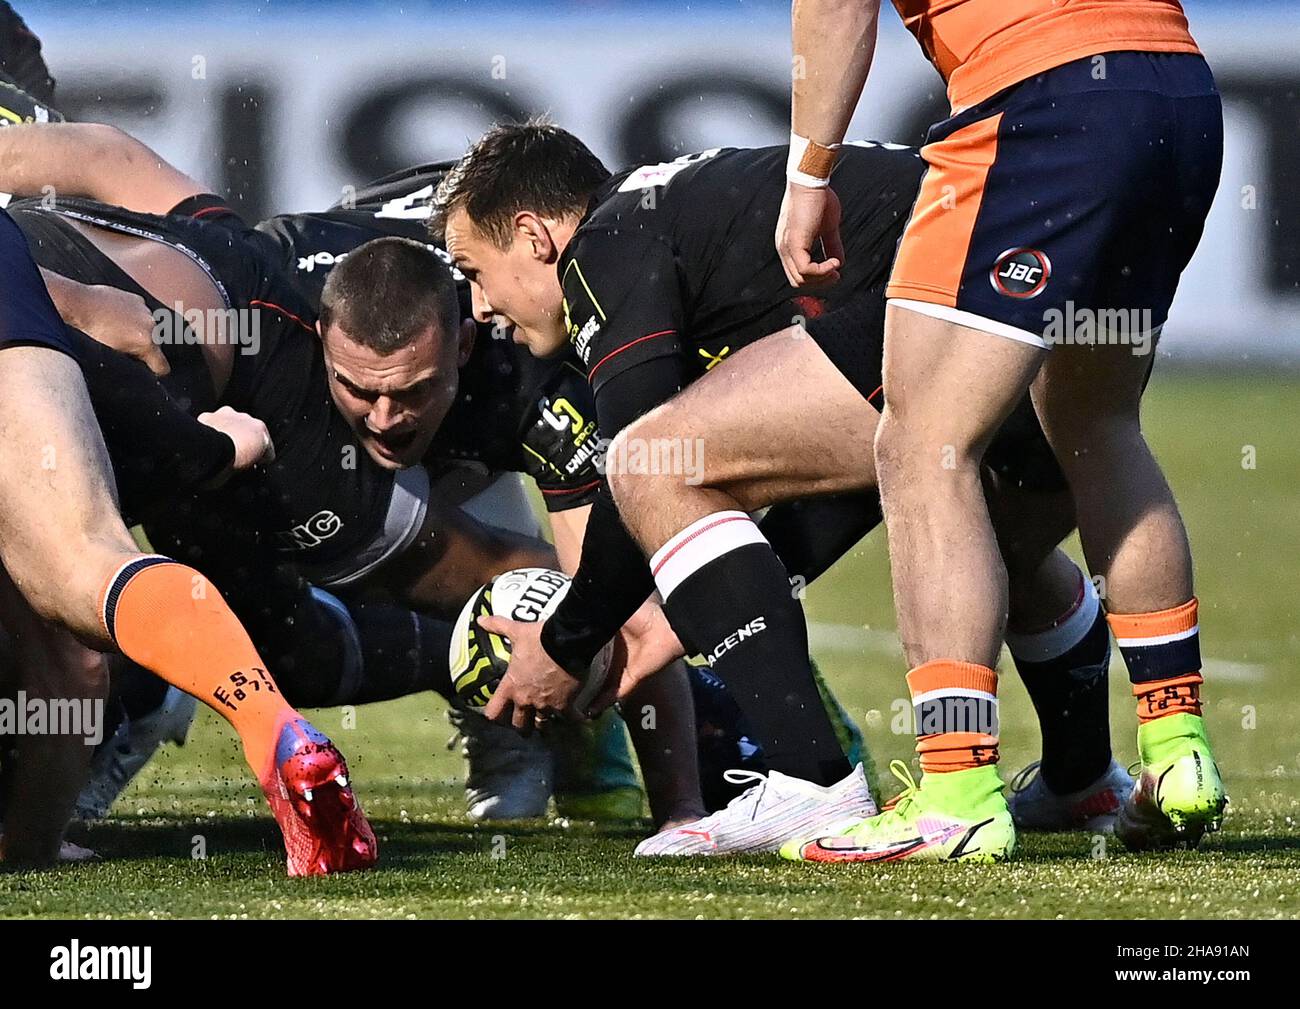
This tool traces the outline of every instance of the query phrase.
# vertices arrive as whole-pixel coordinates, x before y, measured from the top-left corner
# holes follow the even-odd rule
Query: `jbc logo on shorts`
[[[1051,273],[1051,264],[1046,254],[1038,250],[1020,247],[1007,250],[998,257],[990,274],[991,283],[996,291],[1003,295],[1019,299],[1029,299],[1037,296],[1045,288]]]

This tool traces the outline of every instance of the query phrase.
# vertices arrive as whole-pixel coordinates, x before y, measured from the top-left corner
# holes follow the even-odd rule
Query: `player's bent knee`
[[[656,464],[658,448],[664,441],[664,429],[655,411],[625,427],[611,442],[606,455],[606,478],[611,492],[620,511],[637,508],[644,496],[663,494],[662,479],[672,475],[670,469]]]
[[[109,691],[109,677],[107,665],[103,654],[80,643],[65,630],[47,625],[39,634],[44,639],[39,642],[40,660],[24,662],[20,674],[25,688],[31,693],[46,697],[100,699],[107,698]]]
[[[44,619],[60,624],[79,635],[97,637],[101,632],[99,613],[100,598],[107,583],[114,573],[140,553],[135,548],[95,539],[77,545],[69,544],[53,554],[34,555],[21,550],[5,560],[14,581],[34,611]]]

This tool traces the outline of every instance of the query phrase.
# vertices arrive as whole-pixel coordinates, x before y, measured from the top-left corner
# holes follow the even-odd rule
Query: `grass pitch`
[[[661,917],[1247,918],[1300,916],[1300,704],[1294,674],[1300,666],[1300,610],[1295,585],[1300,516],[1300,376],[1160,374],[1148,395],[1147,428],[1184,508],[1197,559],[1211,736],[1232,797],[1225,829],[1193,853],[1129,855],[1118,842],[1081,835],[1023,835],[1017,860],[1003,866],[813,867],[766,858],[644,863],[630,856],[641,830],[556,822],[475,828],[463,817],[459,759],[444,747],[450,733],[438,698],[421,697],[360,709],[353,729],[343,729],[339,711],[317,712],[317,723],[339,741],[383,847],[380,870],[318,881],[285,879],[277,832],[224,724],[204,709],[184,749],[168,748],[120,801],[112,820],[72,834],[106,856],[100,863],[37,873],[0,873],[0,917]],[[893,731],[904,687],[893,627],[884,538],[877,534],[808,591],[815,650],[830,682],[863,727],[879,768],[912,754],[911,736]],[[1008,774],[1037,756],[1037,734],[1028,699],[1007,662],[1002,704],[1004,769]],[[1135,759],[1133,707],[1121,668],[1112,677],[1114,744],[1122,762]]]

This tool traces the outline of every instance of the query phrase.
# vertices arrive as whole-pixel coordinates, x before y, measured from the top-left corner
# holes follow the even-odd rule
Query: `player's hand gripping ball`
[[[481,709],[489,702],[495,689],[507,671],[511,655],[510,641],[479,626],[478,617],[492,615],[525,622],[544,621],[552,614],[569,589],[572,580],[563,573],[545,568],[520,568],[499,575],[472,595],[460,613],[452,630],[449,659],[450,675],[455,693],[468,708]],[[599,693],[608,675],[614,647],[611,641],[593,660],[581,688],[571,704],[569,714],[580,718]]]

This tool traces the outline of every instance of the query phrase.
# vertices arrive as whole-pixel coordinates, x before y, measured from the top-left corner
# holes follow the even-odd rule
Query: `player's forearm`
[[[101,172],[109,171],[114,160],[106,155],[111,149],[112,135],[120,133],[110,127],[94,124],[64,124],[31,124],[12,126],[0,132],[0,189],[16,196],[84,197],[99,198],[96,183]]]
[[[654,823],[657,829],[669,822],[682,822],[703,816],[705,812],[701,793],[693,700],[684,662],[676,661],[659,674],[644,681],[622,702],[621,709],[642,771]]]
[[[555,548],[560,570],[571,576],[576,573],[581,561],[582,544],[585,537],[585,532],[592,506],[587,506],[554,512],[549,516]]]
[[[653,593],[655,588],[644,554],[623,525],[606,487],[592,507],[582,548],[582,554],[569,591],[555,612],[542,627],[542,645],[556,663],[572,672],[585,669],[596,655]]]
[[[69,334],[98,420],[120,480],[124,506],[129,511],[138,508],[154,493],[162,496],[205,489],[221,482],[235,465],[236,446],[229,436],[198,421],[174,398],[149,370],[134,360],[107,347],[83,333],[76,331]]]
[[[204,188],[166,162],[150,148],[114,127],[90,123],[25,124],[0,130],[0,190],[20,196],[84,197],[147,213],[165,213],[186,197],[202,192]]]
[[[827,146],[840,143],[843,139],[863,89],[871,65],[876,43],[879,0],[794,0],[792,20],[792,131],[797,135]]]
[[[75,281],[42,267],[40,273],[52,300],[61,317],[66,324],[85,331],[92,330],[96,311],[96,291],[89,286]],[[5,134],[0,131],[0,139]]]

